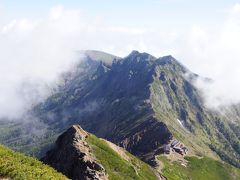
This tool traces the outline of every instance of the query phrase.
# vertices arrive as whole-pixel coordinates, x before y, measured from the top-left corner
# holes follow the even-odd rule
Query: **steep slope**
[[[55,146],[52,150],[48,151],[46,155],[42,160],[44,162],[50,165],[67,176],[72,179],[103,179],[101,180],[108,179],[156,179],[161,177],[156,176],[157,173],[155,172],[147,165],[131,155],[121,148],[107,141],[97,138],[97,137],[86,132],[78,125],[74,125],[61,135],[56,142]]]
[[[5,147],[0,145],[0,179],[4,178],[8,178],[16,180],[29,179],[46,179],[59,180],[63,180],[67,179],[66,177],[52,168],[33,158],[25,156],[19,153],[13,151]]]
[[[150,103],[148,103],[150,95],[149,85],[152,81],[153,68],[152,65],[154,62],[155,58],[147,54],[143,54],[140,57],[138,52],[133,52],[124,59],[118,61],[114,61],[111,67],[107,67],[104,63],[98,63],[95,71],[90,70],[93,74],[85,79],[78,82],[80,75],[78,74],[65,86],[64,95],[67,95],[66,99],[68,102],[70,93],[74,97],[68,105],[66,101],[60,106],[56,105],[53,110],[54,114],[60,114],[54,112],[67,112],[71,115],[68,119],[68,123],[72,123],[71,119],[77,120],[85,128],[89,131],[99,136],[110,140],[115,143],[119,144],[131,152],[140,155],[153,150],[153,144],[164,144],[171,138],[171,134],[164,124],[153,118],[153,111]],[[46,118],[46,123],[50,120]],[[133,74],[138,72],[137,76]],[[144,149],[139,149],[144,146],[145,145]],[[46,110],[44,106],[42,110]],[[59,97],[62,101],[62,96]],[[51,104],[53,102],[49,99]]]
[[[86,130],[123,147],[147,162],[152,162],[158,154],[163,152],[163,148],[175,138],[183,143],[187,146],[190,155],[195,154],[203,156],[208,156],[217,159],[219,158],[215,152],[224,160],[236,166],[240,167],[239,116],[239,106],[234,108],[226,109],[224,113],[214,112],[205,107],[199,91],[194,85],[194,81],[198,76],[192,73],[171,56],[167,56],[160,58],[156,58],[146,53],[141,53],[134,51],[125,58],[121,58],[104,53],[93,51],[86,51],[86,58],[77,65],[74,70],[64,75],[60,87],[46,101],[36,106],[31,112],[31,116],[47,126],[42,136],[28,137],[22,127],[15,124],[11,125],[9,132],[5,132],[0,138],[1,142],[26,152],[26,149],[34,151],[33,147],[44,149],[56,139],[57,135],[63,132],[65,128],[73,124],[78,123]],[[18,128],[15,134],[11,134],[12,127]],[[41,126],[35,128],[41,131]]]
[[[88,135],[85,131],[82,130],[80,126],[75,125],[64,133],[57,139],[55,148],[52,150],[47,152],[47,155],[41,160],[50,165],[66,175],[72,179],[82,179],[80,178],[89,179],[108,179],[104,169],[101,165],[97,163],[95,158],[86,142],[86,139]]]
[[[171,58],[166,58],[166,62],[160,64],[162,65],[156,67],[156,73],[151,89],[152,94],[151,98],[156,117],[160,120],[165,123],[177,139],[182,141],[199,154],[213,157],[214,155],[209,151],[209,147],[220,155],[222,159],[239,167],[240,159],[240,144],[238,131],[230,128],[230,122],[240,125],[240,121],[235,120],[236,116],[231,121],[231,115],[223,116],[223,113],[212,111],[206,108],[203,103],[200,92],[194,87],[194,81],[198,76],[189,72],[187,78],[186,75],[187,70],[182,67],[174,58],[170,57]]]
[[[169,180],[177,180],[181,179],[183,180],[187,179],[198,180],[207,180],[205,179],[214,180],[238,180],[240,177],[240,170],[229,165],[225,163],[220,162],[207,157],[201,157],[203,158],[195,157],[185,157],[185,161],[187,161],[187,165],[185,167],[181,162],[177,161],[173,161],[169,160],[169,158],[164,156],[160,156],[159,159],[164,163],[164,167],[162,169],[162,174]]]

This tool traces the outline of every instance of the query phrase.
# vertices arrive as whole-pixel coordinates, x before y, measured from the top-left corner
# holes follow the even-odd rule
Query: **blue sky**
[[[224,19],[226,11],[239,1],[233,0],[204,0],[200,1],[188,0],[125,0],[118,1],[108,0],[90,0],[86,1],[68,0],[44,0],[40,1],[26,0],[0,0],[0,4],[10,16],[27,17],[35,17],[41,16],[47,12],[52,7],[60,4],[67,8],[79,8],[89,14],[93,15],[104,16],[109,23],[113,24],[133,26],[144,26],[161,27],[168,26],[172,28],[183,26],[188,26],[194,23],[197,24],[206,24],[210,26],[215,26],[222,22]]]

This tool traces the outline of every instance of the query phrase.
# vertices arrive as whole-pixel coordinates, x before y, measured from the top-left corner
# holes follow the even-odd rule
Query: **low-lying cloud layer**
[[[200,80],[197,82],[197,86],[203,90],[204,95],[207,105],[211,107],[217,107],[223,105],[229,105],[233,103],[240,103],[240,79],[239,81],[240,73],[240,4],[236,4],[228,13],[225,23],[217,30],[211,31],[207,28],[201,27],[194,27],[192,31],[183,46],[179,55],[182,59],[182,62],[189,66],[191,70],[196,72],[203,76],[211,78],[213,82],[207,84]]]
[[[6,23],[4,16],[1,12],[0,25],[0,70],[1,74],[0,81],[0,117],[6,117],[13,118],[19,116],[33,104],[38,102],[45,98],[49,93],[50,88],[56,80],[61,72],[66,71],[79,58],[76,51],[86,49],[94,49],[101,50],[121,56],[126,56],[131,50],[135,49],[152,53],[156,56],[160,56],[172,54],[191,70],[203,76],[214,79],[214,83],[206,85],[200,81],[196,84],[203,90],[207,105],[214,107],[225,104],[236,103],[240,102],[240,73],[239,69],[240,63],[240,4],[236,4],[229,12],[224,23],[219,29],[215,30],[197,26],[189,27],[189,32],[178,32],[176,29],[171,31],[147,28],[131,27],[118,27],[107,24],[103,17],[92,16],[83,12],[78,9],[66,9],[61,6],[53,7],[46,16],[38,19],[24,19],[20,18],[12,19]]]

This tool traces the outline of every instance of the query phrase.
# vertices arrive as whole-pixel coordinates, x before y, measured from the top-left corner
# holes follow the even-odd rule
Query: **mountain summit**
[[[63,173],[72,179],[108,179],[104,169],[101,164],[97,163],[96,159],[92,153],[89,146],[87,144],[86,140],[88,133],[83,130],[80,126],[74,125],[61,135],[56,142],[56,147],[52,150],[47,152],[47,154],[42,160],[43,162],[52,166],[59,171]]]
[[[122,147],[143,160],[153,165],[158,165],[157,155],[167,152],[170,146],[170,153],[172,150],[171,143],[176,139],[185,148],[173,151],[185,152],[186,148],[189,155],[194,155],[205,156],[220,160],[221,159],[235,166],[240,167],[239,113],[236,109],[227,110],[228,116],[218,112],[213,111],[205,107],[200,91],[194,86],[194,82],[199,76],[191,72],[172,56],[166,56],[157,58],[147,53],[141,53],[135,50],[127,56],[123,58],[97,51],[85,51],[84,58],[73,70],[63,75],[61,84],[57,90],[44,102],[39,104],[31,110],[31,115],[37,118],[42,123],[47,125],[46,133],[43,137],[35,139],[31,137],[29,141],[22,141],[18,142],[18,148],[24,150],[26,146],[31,147],[37,146],[40,149],[45,150],[51,142],[56,139],[56,135],[63,132],[66,128],[76,123],[80,125],[89,132],[106,139]],[[9,140],[2,142],[11,146],[15,146],[15,137],[26,138],[26,134],[21,134],[20,132],[13,135],[7,134],[3,136]]]

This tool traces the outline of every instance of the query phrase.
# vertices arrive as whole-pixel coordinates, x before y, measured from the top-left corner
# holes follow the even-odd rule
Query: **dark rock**
[[[164,81],[166,81],[165,73],[163,72],[161,72],[160,75],[159,80]]]
[[[157,121],[154,117],[150,117],[149,119],[144,121],[141,125],[130,134],[129,133],[128,138],[125,138],[119,145],[123,147],[132,153],[136,155],[145,161],[148,161],[148,159],[152,159],[156,154],[156,151],[163,145],[168,143],[172,138],[172,134],[164,123]]]
[[[105,170],[102,165],[98,163],[92,154],[90,148],[85,140],[88,135],[88,133],[83,130],[79,125],[75,125],[70,128],[57,139],[55,146],[52,150],[48,151],[45,157],[40,159],[45,163],[53,167],[64,174],[68,177],[74,180],[94,180],[107,179],[107,176]]]
[[[173,93],[176,93],[177,87],[175,83],[171,81],[170,85],[171,89],[175,92]]]

